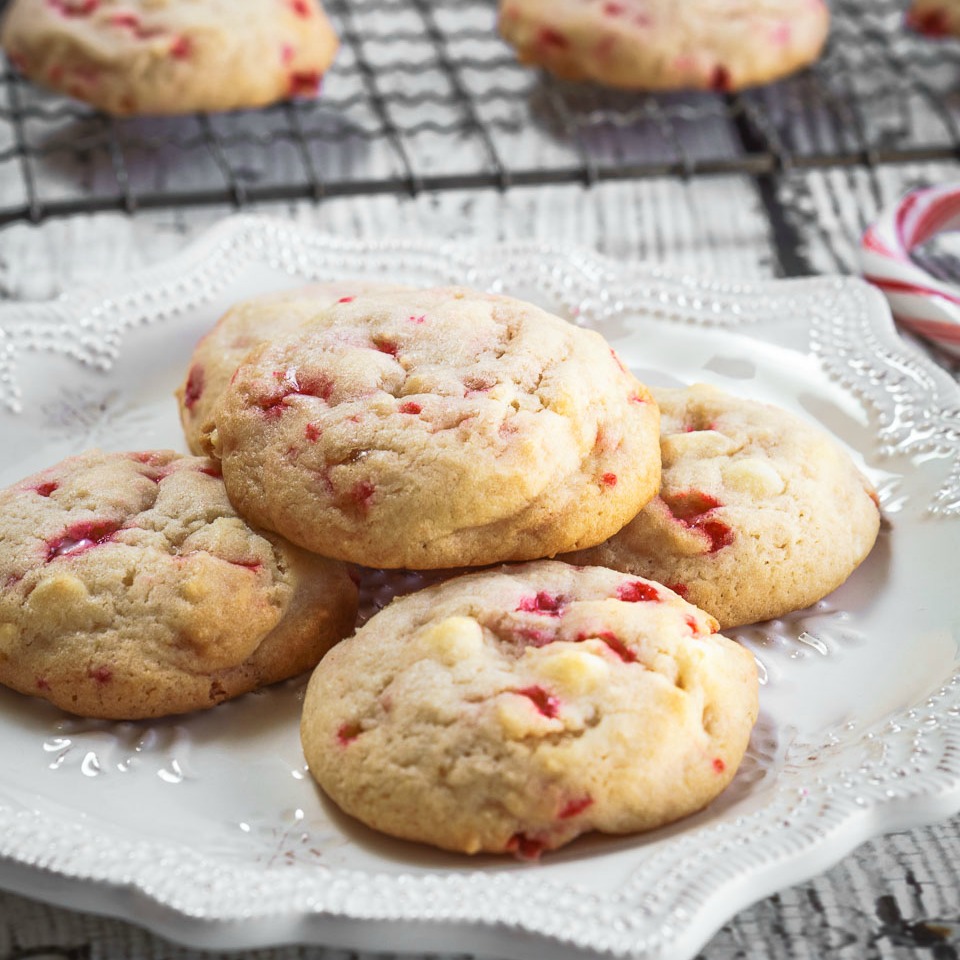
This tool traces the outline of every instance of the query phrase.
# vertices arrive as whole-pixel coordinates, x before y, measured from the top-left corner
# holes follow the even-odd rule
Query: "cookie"
[[[339,283],[322,283],[266,295],[237,303],[222,316],[210,332],[201,339],[192,355],[185,378],[176,391],[181,421],[189,448],[196,455],[209,455],[212,450],[210,435],[214,428],[213,412],[216,404],[241,360],[252,347],[266,340],[287,334],[322,308],[342,298],[373,290],[400,289],[396,286],[360,281]]]
[[[32,81],[116,115],[174,114],[258,107],[292,96],[315,96],[339,46],[335,32],[316,0],[243,0],[241,16],[232,0],[13,0],[5,17],[0,42],[12,63]]]
[[[819,56],[828,32],[829,12],[823,0],[500,0],[498,27],[503,38],[515,47],[522,62],[539,66],[565,79],[594,81],[612,87],[653,90],[684,89],[736,90],[778,79],[814,61]]]
[[[931,37],[941,37],[951,35],[960,35],[960,0],[914,0],[906,16],[906,24],[918,32]]]
[[[876,492],[843,450],[825,432],[776,407],[732,396],[705,384],[683,389],[654,389],[662,414],[661,448],[663,468],[661,492],[626,527],[603,544],[567,557],[571,562],[597,564],[661,581],[714,616],[723,628],[769,619],[809,606],[840,586],[869,553],[878,535],[880,516]]]
[[[468,575],[394,601],[322,661],[308,683],[300,733],[310,772],[330,798],[348,814],[385,833],[465,853],[514,851],[524,857],[558,847],[588,830],[619,834],[650,830],[701,809],[729,784],[744,754],[757,713],[758,681],[752,654],[715,632],[714,620],[658,584],[599,568],[577,568],[551,560]]]
[[[332,644],[354,629],[357,592],[344,566],[298,549],[275,535],[253,530],[232,510],[215,461],[163,451],[125,454],[88,451],[26,479],[0,494],[0,683],[83,716],[117,719],[157,717],[200,709],[311,669]]]
[[[625,369],[603,338],[522,301],[460,288],[435,288],[367,295],[332,305],[285,338],[254,347],[238,368],[217,409],[213,448],[221,460],[229,496],[243,516],[315,552],[373,567],[428,569],[533,559],[600,542],[617,530],[655,494],[659,480],[658,412],[646,389]]]

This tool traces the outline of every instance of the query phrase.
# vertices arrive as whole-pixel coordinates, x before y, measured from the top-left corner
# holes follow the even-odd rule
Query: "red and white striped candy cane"
[[[953,355],[960,357],[960,290],[931,276],[910,259],[910,252],[940,231],[960,229],[960,184],[919,189],[908,194],[897,204],[884,211],[879,220],[864,233],[861,241],[860,262],[863,275],[884,293],[896,318],[901,325],[934,342]]]

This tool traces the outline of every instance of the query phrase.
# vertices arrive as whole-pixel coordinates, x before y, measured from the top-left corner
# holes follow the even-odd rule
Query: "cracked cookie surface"
[[[346,281],[315,284],[249,299],[233,305],[198,343],[193,353],[184,379],[176,391],[181,421],[189,448],[195,455],[210,455],[213,448],[211,437],[214,427],[214,409],[241,360],[256,345],[289,333],[324,307],[342,299],[373,290],[403,289],[397,286],[365,281]]]
[[[357,604],[356,590],[343,565],[312,555],[271,534],[253,530],[231,508],[215,461],[163,451],[109,454],[95,450],[67,459],[0,492],[0,682],[23,693],[48,700],[65,710],[84,716],[120,719],[155,717],[201,709],[312,668],[330,646],[353,629]]]
[[[823,0],[500,0],[498,27],[503,38],[517,49],[520,61],[541,66],[566,79],[591,80],[614,87],[657,90],[690,88],[729,91],[773,81],[817,59],[827,35],[830,14]]]
[[[702,808],[729,784],[744,754],[757,713],[757,671],[751,653],[716,632],[716,621],[658,584],[599,568],[578,568],[554,561],[542,561],[467,575],[394,601],[323,660],[310,679],[302,713],[301,738],[311,773],[327,794],[347,813],[383,832],[461,852],[513,852],[524,857],[558,847],[584,832],[630,833],[654,828]]]
[[[825,432],[776,407],[733,396],[704,384],[684,389],[655,388],[653,392],[662,410],[661,451],[663,468],[661,492],[629,524],[602,545],[564,557],[572,562],[602,565],[664,582],[713,616],[725,628],[777,617],[809,606],[841,585],[872,550],[881,521],[876,491],[838,444]]]
[[[373,567],[425,569],[532,559],[599,542],[614,532],[654,495],[659,481],[658,411],[646,388],[627,371],[602,337],[519,300],[457,288],[432,288],[399,293],[369,294],[332,305],[285,338],[261,345],[245,357],[217,408],[213,450],[221,459],[229,496],[243,515],[313,551]]]
[[[12,63],[32,81],[73,97],[114,115],[170,114],[258,107],[291,96],[315,96],[339,46],[332,26],[316,0],[243,0],[241,14],[233,0],[13,0],[4,18],[0,42]]]

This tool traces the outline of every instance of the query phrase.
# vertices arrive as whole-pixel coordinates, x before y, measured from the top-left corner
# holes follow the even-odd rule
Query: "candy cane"
[[[884,293],[896,318],[901,325],[934,342],[952,355],[960,357],[960,290],[933,278],[910,259],[910,252],[939,232],[960,228],[960,184],[919,189],[908,194],[897,204],[885,210],[877,222],[866,231],[861,239],[860,263],[863,276]]]

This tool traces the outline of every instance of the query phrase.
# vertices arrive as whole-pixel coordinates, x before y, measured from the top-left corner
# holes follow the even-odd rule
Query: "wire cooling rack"
[[[779,83],[743,93],[630,94],[563,82],[521,65],[495,32],[496,0],[325,0],[343,45],[320,99],[219,115],[113,120],[74,101],[37,89],[4,64],[0,94],[0,224],[111,209],[124,210],[366,194],[598,181],[644,177],[744,173],[767,183],[785,170],[960,158],[960,42],[919,38],[902,29],[902,0],[836,0],[829,49],[816,67]]]

